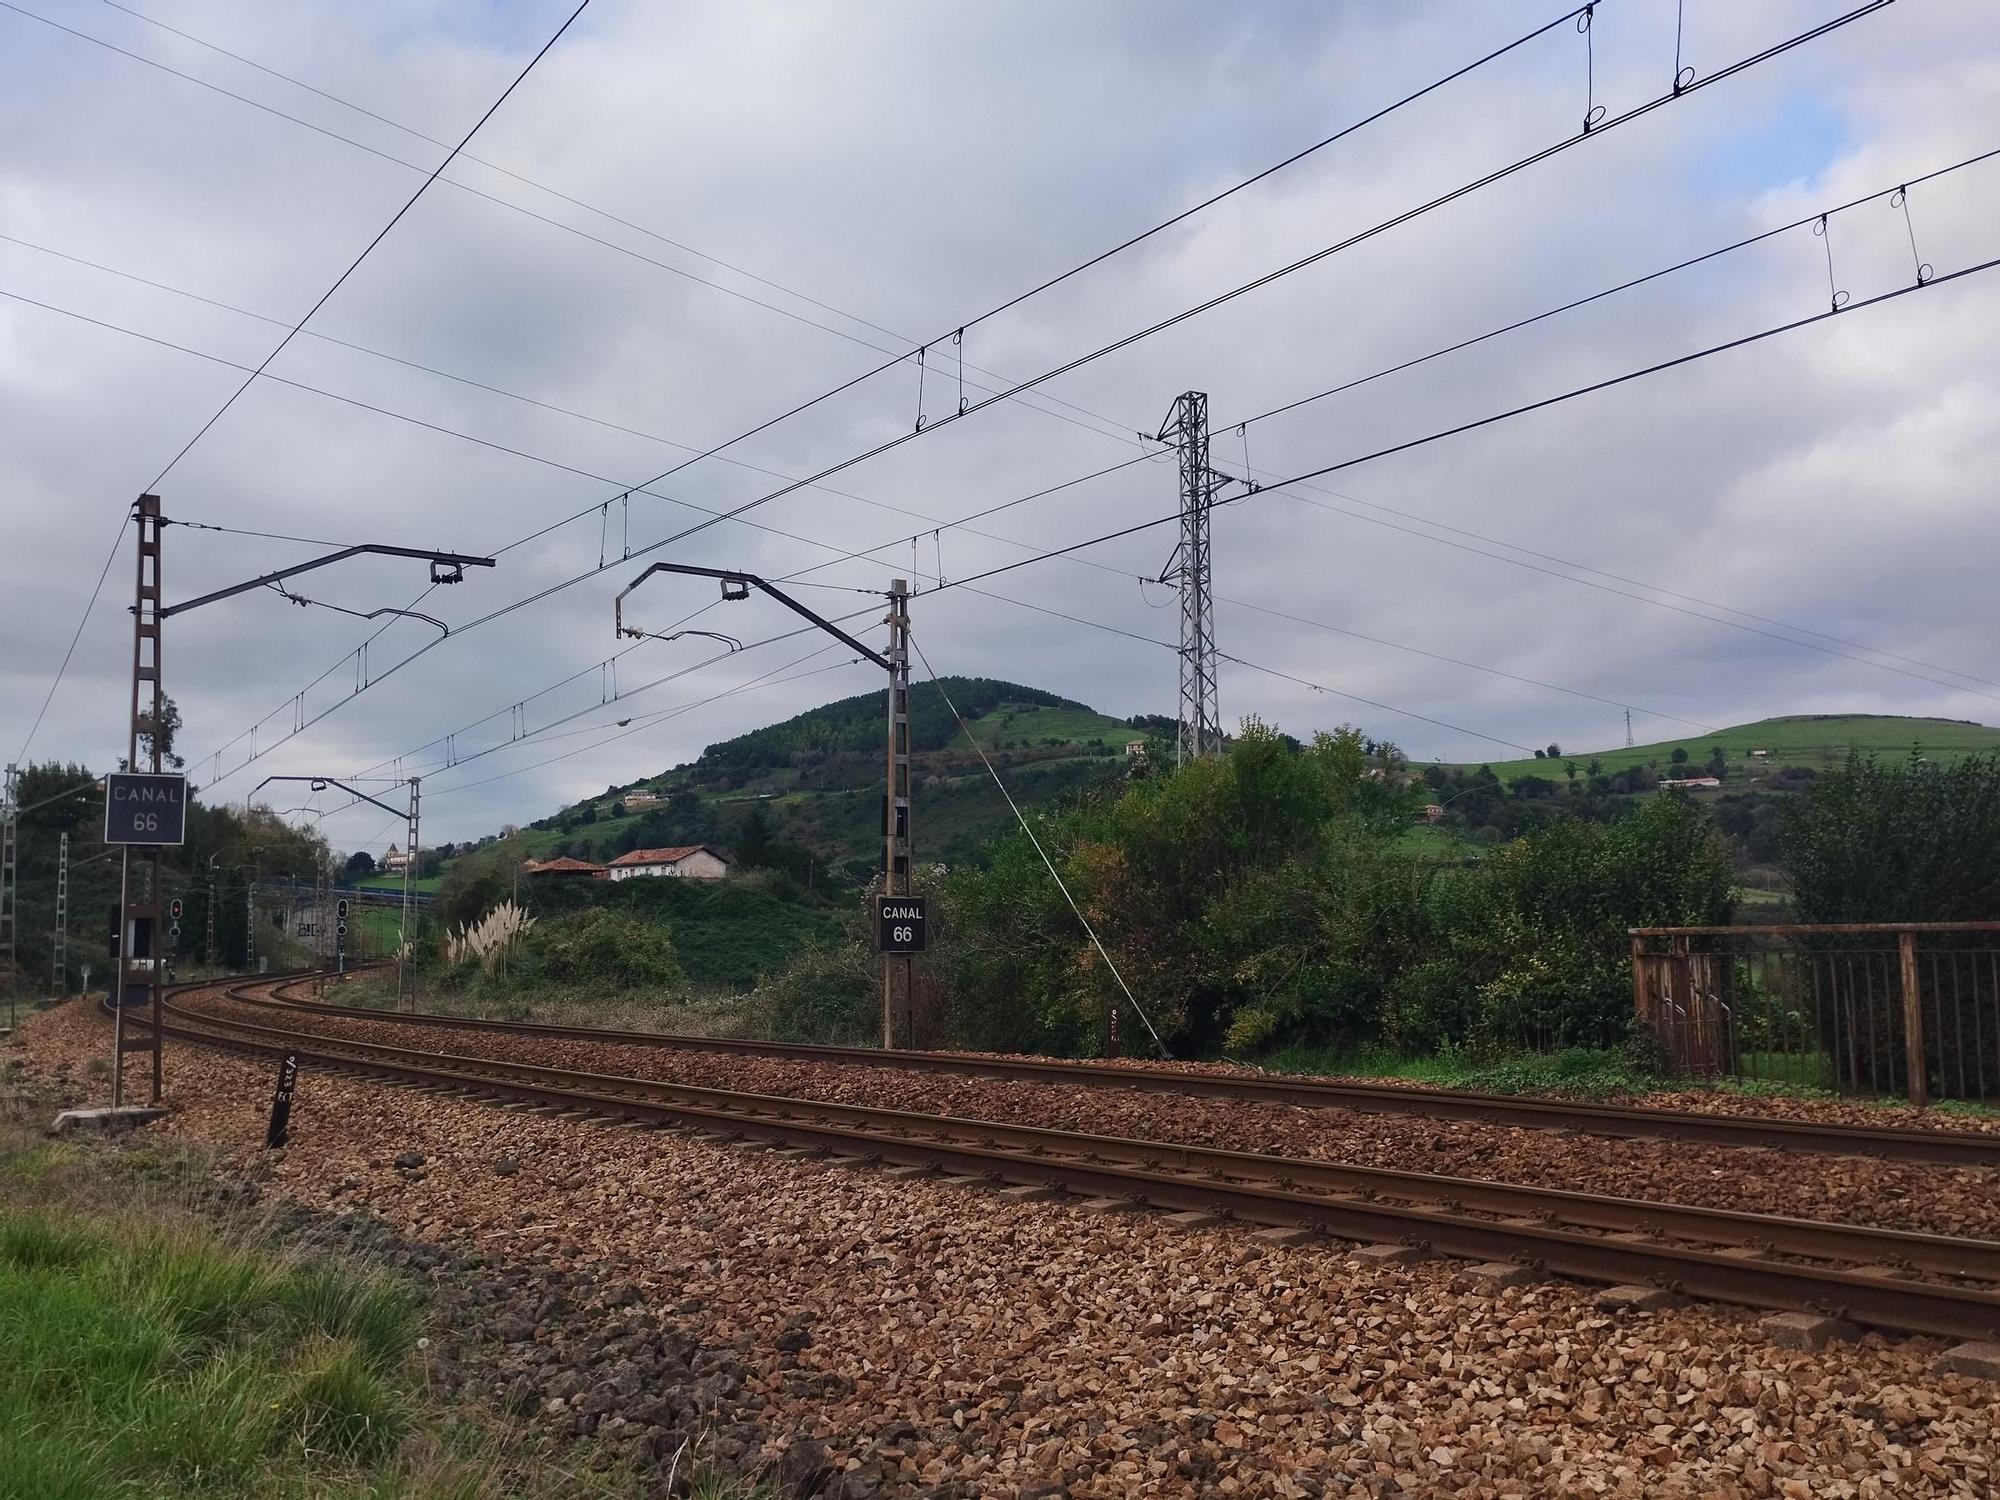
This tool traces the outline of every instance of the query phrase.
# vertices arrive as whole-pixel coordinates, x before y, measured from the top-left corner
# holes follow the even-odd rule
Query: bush
[[[629,914],[597,908],[539,921],[529,933],[526,946],[533,971],[548,982],[591,985],[615,989],[677,987],[685,981],[669,930],[663,925],[642,920]]]

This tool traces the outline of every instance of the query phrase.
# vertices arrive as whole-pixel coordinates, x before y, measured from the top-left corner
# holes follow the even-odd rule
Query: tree
[[[614,819],[626,817],[627,811],[625,802],[621,798],[611,804],[609,816]]]
[[[1688,753],[1684,747],[1676,745],[1670,753],[1670,762],[1676,767],[1684,766],[1688,760]]]
[[[163,697],[162,724],[158,734],[160,763],[177,771],[184,767],[184,759],[174,752],[174,744],[181,725],[180,710],[171,695]],[[138,737],[141,766],[126,769],[150,768],[156,733],[149,710],[140,717]]]
[[[1557,759],[1561,758],[1561,750],[1559,744],[1555,742],[1551,742],[1546,749],[1546,758],[1551,759]]]
[[[760,805],[752,808],[739,825],[735,840],[735,854],[740,865],[746,869],[763,867],[771,862],[775,844],[769,818],[764,808]]]
[[[367,879],[376,872],[376,862],[371,854],[363,849],[350,855],[343,868],[343,879],[350,884]]]

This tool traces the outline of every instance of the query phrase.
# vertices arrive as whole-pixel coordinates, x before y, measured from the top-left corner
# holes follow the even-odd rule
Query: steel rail
[[[1113,1064],[744,1040],[493,1020],[312,1002],[246,998],[246,1003],[307,1008],[347,1018],[440,1026],[502,1034],[893,1068],[1313,1107],[1328,1107],[1646,1140],[1655,1139],[1822,1154],[1852,1155],[1932,1165],[2000,1166],[2000,1133],[1823,1124],[1755,1115],[1716,1115],[1585,1102],[1321,1080],[1180,1071],[1139,1064]]]
[[[1829,1313],[1886,1329],[1951,1337],[2000,1334],[2000,1245],[1470,1181],[1351,1168],[1325,1163],[718,1090],[342,1040],[184,1011],[168,1036],[260,1054],[291,1052],[316,1066],[383,1076],[428,1089],[516,1099],[568,1111],[758,1138],[853,1157],[1131,1199],[1151,1207],[1219,1213],[1251,1223],[1313,1228],[1344,1239],[1409,1242],[1450,1256],[1513,1261],[1589,1281],[1656,1284],[1710,1300]],[[1921,1259],[1948,1273],[1982,1275],[1988,1283],[1910,1281],[1883,1269],[1888,1264],[1917,1265]],[[1865,1257],[1868,1269],[1770,1259],[1783,1247],[1824,1260]],[[1564,1212],[1623,1232],[1602,1237],[1559,1225]],[[1450,1193],[1431,1202],[1395,1203],[1380,1192],[1386,1180],[1414,1195]],[[1662,1242],[1667,1215],[1701,1245]],[[1465,1212],[1468,1203],[1515,1217],[1483,1220]]]

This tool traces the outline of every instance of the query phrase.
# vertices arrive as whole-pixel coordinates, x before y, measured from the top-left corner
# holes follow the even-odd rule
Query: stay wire
[[[930,685],[936,690],[985,767],[1066,901],[1127,1000],[1145,1025],[1163,1059],[1171,1060],[1171,1055],[1146,1011],[1140,1004],[1089,920],[1085,915],[1029,822],[1022,813],[1005,784],[952,701],[948,692],[913,635],[908,635],[909,642],[917,651],[929,676]]]

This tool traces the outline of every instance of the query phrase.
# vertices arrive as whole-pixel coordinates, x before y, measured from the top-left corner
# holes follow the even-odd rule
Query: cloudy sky
[[[1858,307],[1915,279],[1909,234],[1939,277],[2000,255],[2000,158],[1878,198],[1680,273],[1244,428],[1259,413],[2000,147],[2000,15],[1972,0],[1906,0],[1620,124],[1672,86],[1677,8],[1668,0],[1603,0],[1587,38],[1570,22],[998,317],[986,311],[1466,65],[1560,14],[1525,4],[594,4],[291,344],[158,484],[171,519],[273,535],[170,528],[164,565],[170,602],[357,542],[497,554],[498,566],[426,594],[422,563],[361,559],[295,581],[297,594],[354,611],[413,606],[453,626],[347,616],[259,591],[170,622],[164,655],[191,775],[236,800],[269,774],[423,775],[427,836],[462,839],[692,757],[710,742],[878,683],[876,671],[805,635],[770,601],[715,605],[712,585],[656,576],[626,605],[652,631],[687,621],[743,640],[617,641],[611,599],[641,570],[633,552],[914,430],[916,439],[647,556],[799,577],[801,596],[879,642],[879,590],[904,575],[920,590],[1173,513],[1174,461],[1145,442],[1183,390],[1210,394],[1215,466],[1274,482],[1825,310],[1833,287],[1856,306],[1823,323],[1510,421],[1242,499],[1213,517],[1223,719],[1255,713],[1296,733],[1352,721],[1426,759],[1499,759],[1554,739],[1577,749],[1658,739],[1784,712],[1875,711],[2000,721],[1991,603],[2000,465],[2000,272]],[[106,764],[123,751],[132,503],[382,227],[569,13],[572,4],[7,0],[0,39],[0,756],[26,742],[110,548],[121,550],[27,753]],[[1155,584],[1174,532],[1164,526],[915,600],[914,631],[934,669],[1032,682],[1119,714],[1174,711],[1174,596]],[[1845,12],[1855,0],[1686,0],[1680,59],[1697,81]],[[953,422],[959,404],[1072,361],[1574,135],[1594,104],[1604,124],[1570,149],[1271,284]],[[380,847],[395,830],[368,808],[324,820],[336,847]],[[927,351],[695,463],[690,459],[924,343]],[[948,523],[1117,465],[1116,471],[959,527]]]

